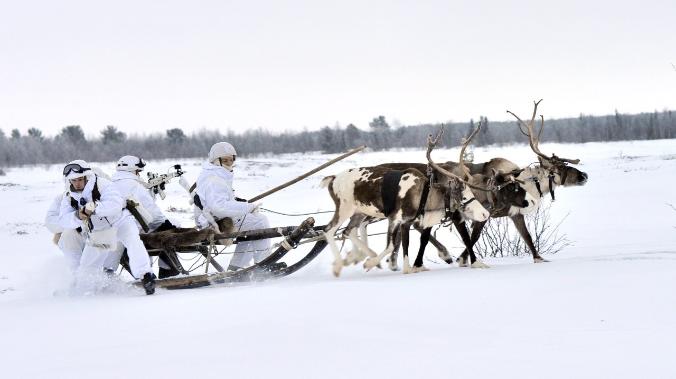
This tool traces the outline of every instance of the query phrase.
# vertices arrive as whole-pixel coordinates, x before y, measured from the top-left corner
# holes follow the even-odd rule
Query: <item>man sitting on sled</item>
[[[208,156],[208,161],[203,163],[201,172],[197,180],[195,194],[195,215],[196,223],[199,228],[206,228],[216,219],[231,218],[233,222],[235,231],[243,231],[268,228],[269,224],[268,218],[257,211],[261,203],[249,203],[235,197],[233,187],[233,169],[237,154],[233,146],[227,142],[218,142],[211,147]],[[260,240],[239,242],[227,270],[234,271],[248,266],[252,258],[257,264],[270,254],[270,242],[267,238]]]

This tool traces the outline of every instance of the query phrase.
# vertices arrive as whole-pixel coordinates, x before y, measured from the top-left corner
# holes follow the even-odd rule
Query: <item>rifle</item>
[[[150,192],[154,200],[157,195],[159,195],[161,199],[165,199],[166,195],[164,191],[165,189],[165,185],[170,182],[170,180],[178,176],[180,179],[179,183],[184,184],[183,181],[187,186],[187,183],[182,176],[185,172],[182,169],[180,164],[177,164],[168,170],[167,174],[159,174],[151,172],[147,172],[148,179],[148,183],[142,183]]]

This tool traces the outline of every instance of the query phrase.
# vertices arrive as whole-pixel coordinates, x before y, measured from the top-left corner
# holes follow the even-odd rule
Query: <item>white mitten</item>
[[[88,202],[85,206],[85,209],[86,213],[90,215],[93,214],[97,206],[96,203],[92,202]]]

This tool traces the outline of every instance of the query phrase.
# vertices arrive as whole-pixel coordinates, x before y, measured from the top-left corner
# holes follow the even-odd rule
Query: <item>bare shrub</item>
[[[490,218],[486,224],[480,237],[475,246],[475,253],[482,257],[503,257],[527,255],[531,254],[528,247],[518,233],[511,220],[506,217],[500,218]],[[572,244],[565,234],[559,233],[559,228],[566,219],[567,215],[559,221],[553,220],[550,213],[551,200],[544,200],[537,211],[525,217],[526,223],[536,249],[541,255],[548,254],[556,254]]]

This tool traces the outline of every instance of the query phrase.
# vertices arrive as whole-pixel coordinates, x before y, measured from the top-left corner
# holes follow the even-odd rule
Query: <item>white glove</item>
[[[252,207],[250,213],[257,213],[261,207],[262,206],[262,202],[254,202],[256,203],[252,203]]]
[[[85,206],[85,209],[86,213],[90,215],[93,214],[97,206],[96,203],[92,202],[88,202]]]

